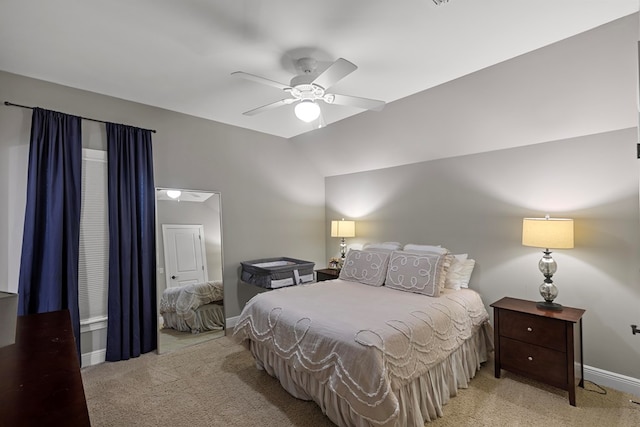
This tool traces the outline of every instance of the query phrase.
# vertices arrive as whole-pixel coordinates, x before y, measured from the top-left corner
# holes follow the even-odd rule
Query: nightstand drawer
[[[500,335],[513,339],[561,351],[565,351],[566,347],[566,332],[564,322],[555,319],[506,310],[501,310],[499,320]]]
[[[542,380],[550,384],[560,386],[566,389],[567,381],[567,366],[566,353],[506,338],[502,338],[500,344],[501,361],[504,368],[517,373],[522,373],[536,379]]]

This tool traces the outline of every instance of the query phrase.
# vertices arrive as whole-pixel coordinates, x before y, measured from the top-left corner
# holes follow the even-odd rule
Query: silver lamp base
[[[556,311],[560,311],[563,309],[562,305],[553,302],[558,294],[558,289],[553,282],[551,278],[557,270],[557,265],[551,256],[551,250],[545,249],[543,258],[539,261],[539,268],[545,277],[544,282],[540,285],[539,290],[540,294],[544,300],[544,301],[537,303],[537,307],[544,310]]]
[[[540,301],[542,302],[537,302],[536,306],[540,309],[552,311],[562,311],[564,307],[560,304],[552,302],[544,301]]]

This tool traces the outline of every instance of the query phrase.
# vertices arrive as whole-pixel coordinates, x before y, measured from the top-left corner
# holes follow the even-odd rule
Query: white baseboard
[[[225,328],[230,329],[235,327],[238,321],[240,316],[238,316],[240,315],[229,318],[226,318]]]
[[[86,367],[99,364],[105,362],[106,358],[106,349],[97,350],[92,352],[86,353],[81,354],[81,367]]]
[[[584,373],[585,379],[594,383],[637,396],[640,396],[640,379],[634,378],[593,367],[585,365],[584,368]]]

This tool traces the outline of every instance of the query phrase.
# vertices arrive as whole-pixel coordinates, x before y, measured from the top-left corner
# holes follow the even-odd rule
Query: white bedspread
[[[381,287],[374,287],[338,279],[261,293],[249,301],[242,312],[234,331],[235,339],[248,345],[248,340],[259,342],[295,369],[311,375],[348,402],[354,412],[376,425],[393,425],[399,410],[398,400],[394,391],[425,373],[457,349],[479,329],[489,318],[479,295],[474,291],[467,289],[456,291],[447,290],[437,298]]]
[[[196,328],[196,315],[195,310],[202,305],[210,303],[214,301],[219,301],[223,299],[223,285],[221,281],[210,281],[206,282],[176,287],[167,288],[163,293],[160,303],[160,314],[173,313],[181,317],[190,328]]]

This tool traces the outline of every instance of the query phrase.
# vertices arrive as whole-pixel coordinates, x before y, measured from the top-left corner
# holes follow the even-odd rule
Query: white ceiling
[[[252,117],[243,116],[243,112],[284,98],[280,90],[230,76],[231,72],[241,70],[287,84],[295,74],[293,60],[312,55],[324,68],[341,56],[360,67],[332,88],[333,92],[391,102],[533,50],[638,11],[639,0],[452,0],[437,7],[432,0],[326,0],[322,1],[296,0],[109,0],[3,0],[0,4],[0,69],[6,71],[167,109],[288,138],[313,130],[315,126],[296,120],[290,105]],[[349,107],[322,104],[323,115],[327,124],[358,114],[361,110]]]

